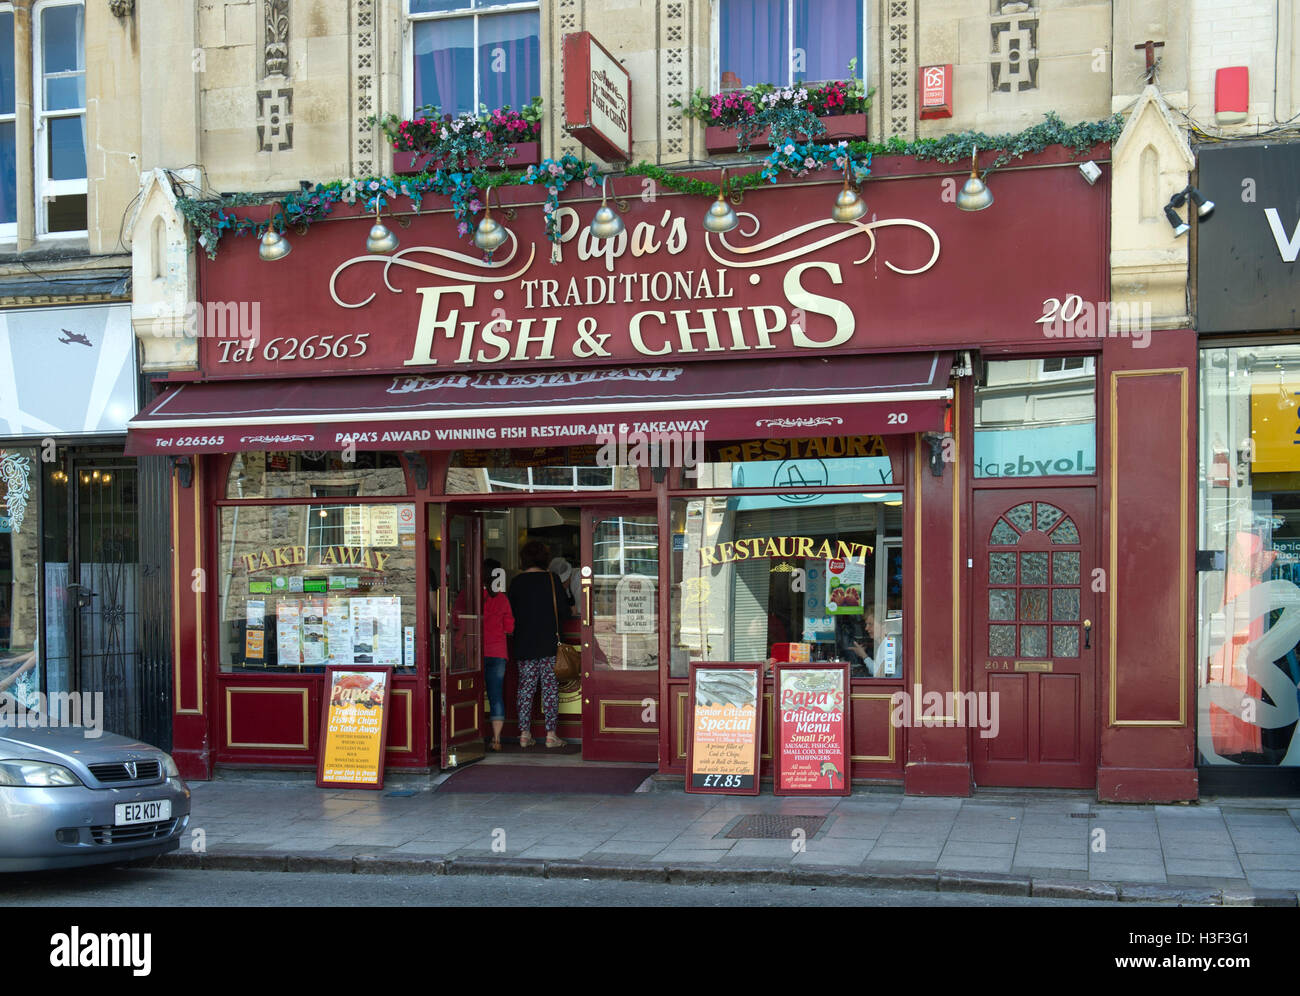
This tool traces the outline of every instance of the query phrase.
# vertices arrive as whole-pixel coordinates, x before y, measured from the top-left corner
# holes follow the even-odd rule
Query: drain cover
[[[1071,818],[1090,819],[1096,818],[1097,814],[1094,812],[1086,812],[1080,813],[1077,812],[1069,814]]]
[[[827,820],[827,816],[754,814],[749,814],[741,818],[726,834],[725,838],[768,839],[789,839],[795,830],[802,830],[807,838],[814,836]]]

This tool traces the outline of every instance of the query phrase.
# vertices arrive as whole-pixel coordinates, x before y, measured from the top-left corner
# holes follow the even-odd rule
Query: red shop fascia
[[[427,198],[417,216],[400,197],[384,219],[402,243],[390,257],[364,251],[373,215],[345,204],[304,232],[289,231],[291,255],[263,263],[252,240],[229,239],[199,268],[202,308],[256,308],[259,339],[202,338],[197,373],[171,376],[130,428],[130,452],[171,456],[179,468],[173,477],[175,754],[187,777],[210,778],[215,763],[315,766],[321,676],[223,674],[217,648],[217,592],[190,584],[199,569],[218,577],[219,514],[232,454],[242,451],[398,451],[418,521],[416,578],[428,577],[426,508],[455,509],[444,483],[452,450],[593,444],[597,428],[631,431],[690,425],[709,441],[882,435],[903,493],[903,675],[854,685],[852,777],[900,781],[911,794],[967,795],[975,784],[1095,787],[1101,799],[1194,799],[1190,573],[1194,342],[1185,330],[1153,331],[1142,349],[1126,337],[1062,334],[1049,320],[1067,300],[1098,308],[1109,301],[1109,170],[1091,187],[1076,168],[1084,157],[1108,167],[1107,146],[1080,156],[1056,146],[989,174],[994,206],[968,214],[953,203],[964,176],[953,167],[898,157],[877,157],[862,192],[869,210],[857,225],[828,220],[841,178],[826,171],[744,192],[738,229],[721,236],[702,229],[708,200],[657,190],[637,176],[613,177],[608,188],[627,235],[600,241],[586,231],[601,198],[589,188],[561,198],[559,250],[546,239],[541,198],[532,186],[495,189],[492,211],[512,235],[488,263],[456,230],[447,199]],[[1096,461],[1091,475],[983,478],[973,472],[974,392],[983,360],[1089,356],[1096,372]],[[992,653],[989,575],[1001,525],[1029,512],[1021,553],[1055,552],[1041,524],[1065,514],[1076,523],[1082,641],[1072,664]],[[433,694],[441,674],[428,611],[416,613],[416,671],[396,677],[388,765],[421,769],[445,763],[456,732],[447,697]],[[686,682],[662,666],[650,686],[661,708],[630,754],[678,775],[685,770]],[[659,515],[662,571],[672,560],[668,511],[681,479],[644,471],[635,500]],[[1001,733],[984,739],[970,717],[979,710],[972,693],[1000,699]],[[658,620],[671,618],[670,578],[659,578]],[[659,661],[671,659],[669,626],[658,625]],[[900,724],[892,695],[914,696]],[[244,216],[264,221],[273,209],[249,208]]]

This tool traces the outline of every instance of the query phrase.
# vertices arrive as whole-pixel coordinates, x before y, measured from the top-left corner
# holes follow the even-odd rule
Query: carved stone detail
[[[992,42],[990,63],[991,87],[993,92],[1016,93],[1038,88],[1037,75],[1039,63],[1037,52],[1038,15],[1031,2],[1024,0],[993,0],[993,14],[990,27]]]
[[[888,0],[883,6],[884,23],[882,27],[882,61],[881,88],[883,92],[879,94],[879,105],[882,109],[882,126],[890,137],[896,136],[909,140],[915,137],[915,92],[917,77],[915,49],[911,42],[916,32],[915,19],[917,15],[915,0]]]
[[[289,77],[289,61],[290,5],[289,0],[265,0],[263,9],[264,17],[264,41],[263,78],[270,76]]]
[[[376,16],[376,0],[350,0],[350,56],[352,71],[352,90],[349,105],[351,145],[350,151],[352,176],[356,178],[374,175],[381,167],[380,158],[381,145],[376,126],[372,125],[370,120],[380,107],[378,88],[378,74],[375,70],[377,54],[381,44],[381,22]]]

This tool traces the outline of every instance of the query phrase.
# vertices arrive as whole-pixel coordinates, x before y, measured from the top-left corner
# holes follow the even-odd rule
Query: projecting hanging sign
[[[564,35],[563,53],[565,128],[576,139],[605,161],[629,161],[631,156],[631,80],[627,71],[588,31]]]

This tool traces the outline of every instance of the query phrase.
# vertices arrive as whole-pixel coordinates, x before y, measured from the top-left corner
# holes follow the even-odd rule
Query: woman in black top
[[[517,700],[521,747],[530,747],[535,742],[530,732],[530,719],[535,692],[540,682],[542,691],[542,705],[547,733],[546,746],[551,749],[567,745],[556,731],[558,720],[558,686],[554,672],[554,667],[560,620],[571,615],[566,597],[557,579],[548,569],[549,549],[539,541],[530,541],[520,550],[521,572],[511,582],[508,595],[515,621],[514,654],[519,670],[518,696]]]

